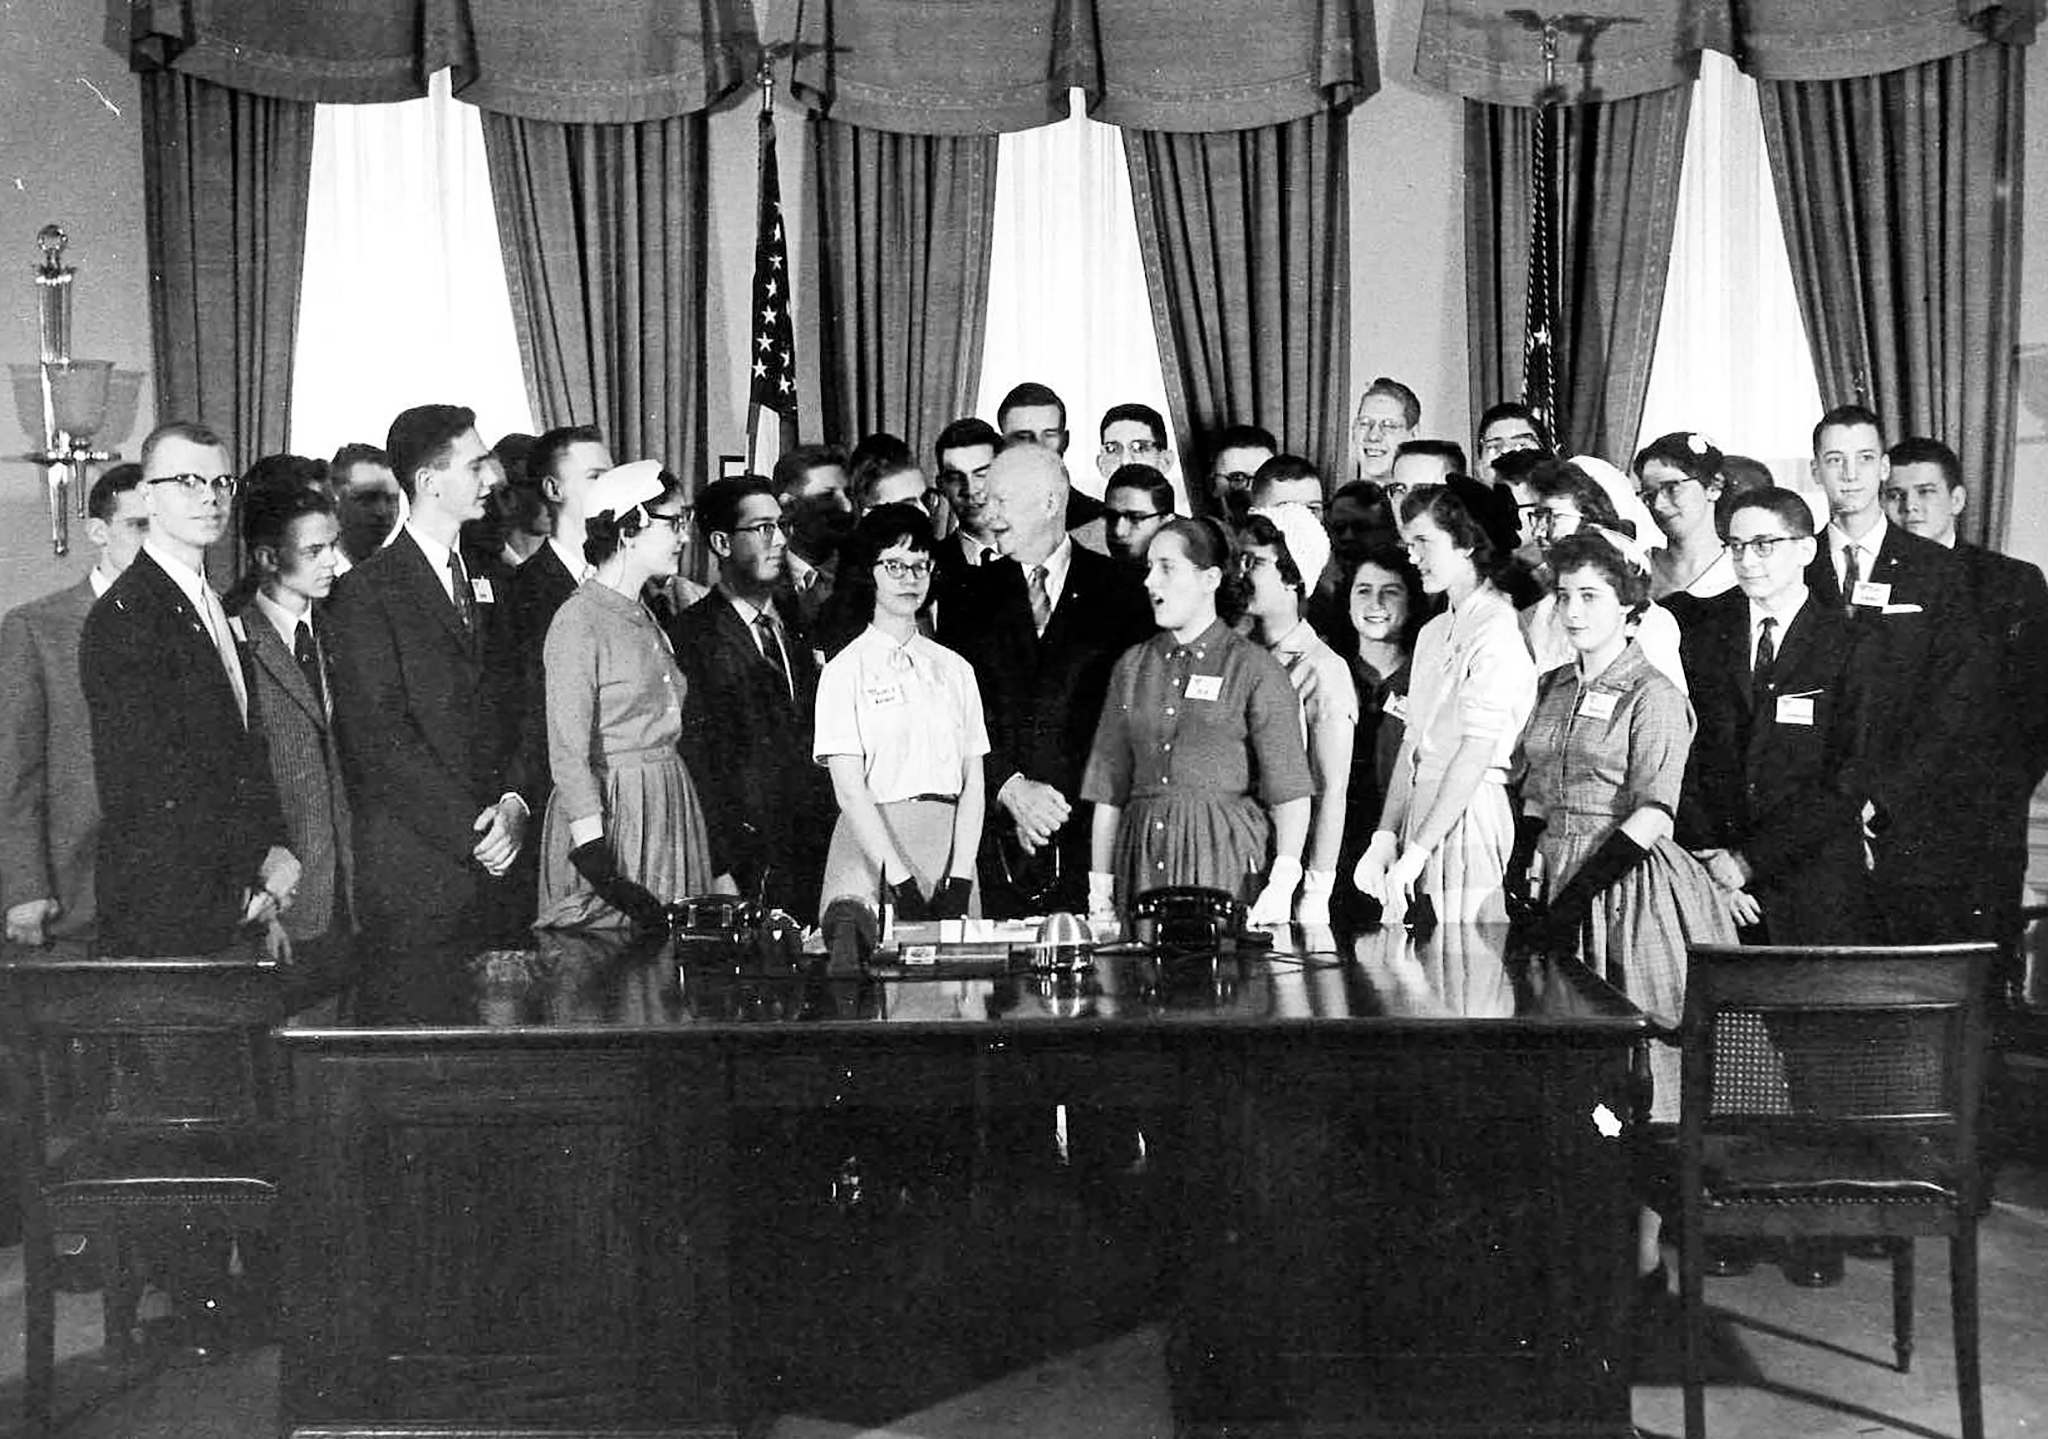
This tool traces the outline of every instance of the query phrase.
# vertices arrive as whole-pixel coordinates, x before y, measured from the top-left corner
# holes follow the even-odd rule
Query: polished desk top
[[[954,973],[948,967],[886,968],[860,978],[834,978],[777,965],[733,969],[716,948],[663,936],[629,937],[616,931],[543,931],[532,950],[490,952],[471,961],[467,991],[413,1024],[286,1026],[286,1040],[377,1034],[414,1037],[453,1029],[477,1038],[480,1030],[550,1039],[704,1030],[748,1031],[834,1028],[850,1032],[1132,1027],[1496,1027],[1647,1033],[1651,1022],[1581,965],[1507,957],[1504,926],[1450,926],[1420,938],[1401,928],[1372,930],[1339,946],[1328,931],[1291,931],[1276,950],[1166,958],[1143,952],[1097,953],[1080,970],[1054,973]]]

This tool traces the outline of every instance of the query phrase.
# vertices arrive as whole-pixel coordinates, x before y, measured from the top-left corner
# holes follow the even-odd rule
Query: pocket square
[[[1924,612],[1922,605],[1911,603],[1886,603],[1881,611],[1883,615],[1919,614]]]

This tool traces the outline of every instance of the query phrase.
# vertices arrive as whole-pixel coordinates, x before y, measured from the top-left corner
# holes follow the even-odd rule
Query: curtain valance
[[[1030,128],[1063,118],[1070,87],[1084,90],[1092,115],[1105,122],[1157,131],[1212,132],[1264,127],[1350,106],[1377,90],[1378,71],[1371,0],[797,0],[791,92],[798,103],[838,121],[902,133],[946,134],[993,133]]]
[[[108,0],[107,42],[139,71],[170,69],[255,95],[322,103],[378,103],[417,98],[434,70],[452,68],[455,95],[488,111],[528,119],[581,123],[654,121],[704,109],[752,75],[758,46],[749,0],[452,0],[269,0],[260,6],[226,0]]]
[[[1557,79],[1569,101],[1612,101],[1650,93],[1694,80],[1701,49],[1722,50],[1758,80],[1832,80],[1881,74],[1967,51],[1988,41],[2020,44],[2032,41],[2042,0],[1701,0],[1595,0],[1559,38]],[[1534,105],[1545,78],[1539,7],[1503,0],[1425,0],[1415,70],[1421,80],[1469,99],[1500,105]]]

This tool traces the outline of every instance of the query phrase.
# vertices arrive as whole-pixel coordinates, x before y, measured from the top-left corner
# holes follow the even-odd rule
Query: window
[[[1119,402],[1150,404],[1172,425],[1138,243],[1128,172],[1119,129],[1087,118],[1081,91],[1075,90],[1068,119],[1029,131],[1004,134],[1000,141],[987,321],[977,414],[995,423],[997,405],[1012,386],[1029,379],[1049,384],[1068,405],[1069,469],[1076,488],[1100,497],[1105,484],[1096,467],[1101,414]],[[1180,511],[1188,512],[1182,466],[1171,471]]]
[[[1725,55],[1707,51],[1693,95],[1669,275],[1644,412],[1641,440],[1680,430],[1702,431],[1726,452],[1746,454],[1767,464],[1781,483],[1809,489],[1810,431],[1823,409],[1795,291],[1762,133],[1756,85]]]
[[[382,445],[392,418],[411,405],[442,402],[471,406],[487,444],[507,432],[533,430],[498,239],[478,111],[452,99],[445,70],[432,77],[428,97],[398,104],[318,107],[300,317],[294,366],[290,443],[295,453],[323,458],[352,441]]]

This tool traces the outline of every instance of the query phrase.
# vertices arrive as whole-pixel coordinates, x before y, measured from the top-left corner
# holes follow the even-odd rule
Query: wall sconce
[[[118,451],[95,448],[94,439],[105,434],[122,439],[134,422],[143,372],[115,370],[114,362],[71,358],[71,303],[76,269],[61,261],[67,237],[61,227],[46,224],[36,237],[42,259],[33,271],[37,288],[40,355],[38,364],[11,366],[16,407],[23,429],[40,440],[41,449],[22,458],[46,470],[52,551],[59,558],[69,553],[69,518],[85,514],[91,466],[119,459]]]

